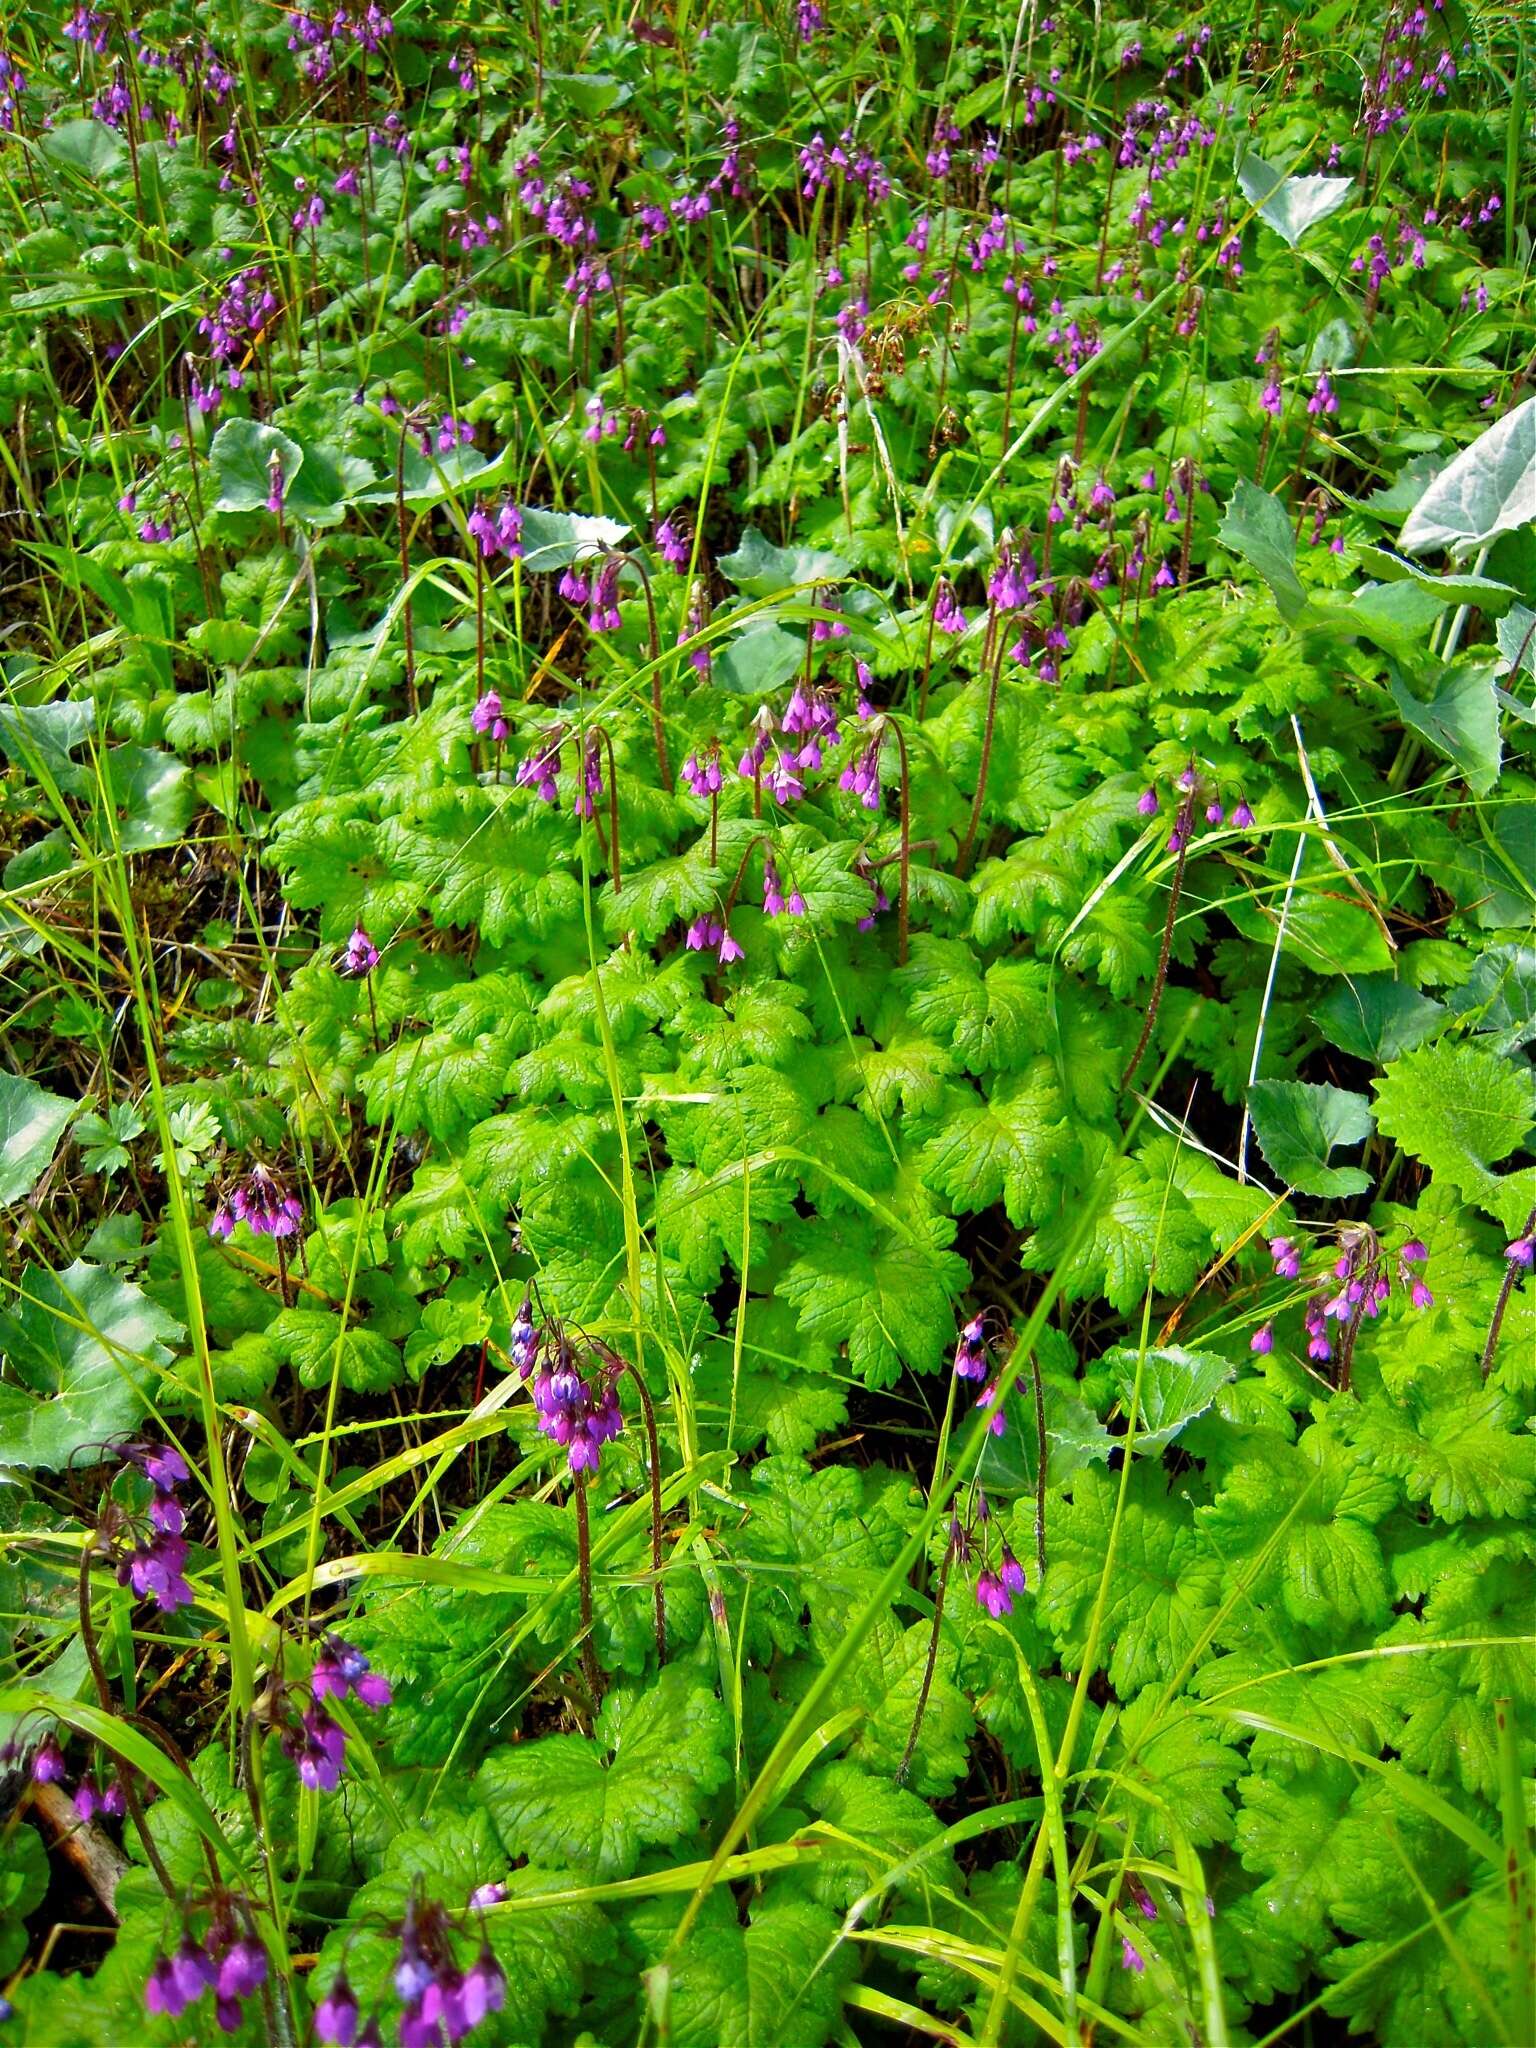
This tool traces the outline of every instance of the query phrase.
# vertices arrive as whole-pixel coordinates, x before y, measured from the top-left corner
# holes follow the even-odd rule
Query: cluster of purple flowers
[[[1424,1276],[1429,1256],[1426,1245],[1417,1237],[1406,1240],[1391,1259],[1376,1232],[1366,1225],[1346,1224],[1337,1233],[1337,1252],[1326,1280],[1309,1298],[1304,1314],[1308,1358],[1321,1365],[1335,1358],[1335,1332],[1343,1332],[1350,1343],[1362,1320],[1379,1316],[1396,1286],[1406,1294],[1414,1310],[1428,1310],[1436,1300]],[[1294,1282],[1302,1277],[1303,1248],[1287,1235],[1269,1240],[1269,1251],[1276,1277]],[[1250,1348],[1263,1356],[1273,1351],[1273,1321],[1267,1321],[1254,1333]]]
[[[228,1240],[238,1222],[245,1222],[254,1234],[280,1240],[294,1235],[303,1219],[303,1204],[269,1168],[257,1163],[243,1179],[234,1183],[208,1223],[209,1235]]]
[[[973,1492],[968,1521],[952,1516],[949,1527],[949,1546],[954,1561],[963,1567],[977,1566],[974,1588],[976,1601],[995,1620],[1012,1613],[1014,1596],[1027,1590],[1024,1569],[995,1525],[990,1504],[984,1491],[978,1487]]]
[[[183,1574],[189,1548],[184,1535],[184,1510],[176,1489],[191,1477],[186,1463],[175,1447],[137,1440],[124,1448],[123,1457],[151,1482],[152,1492],[148,1513],[149,1534],[141,1534],[129,1548],[114,1547],[119,1584],[128,1585],[139,1598],[152,1598],[162,1612],[170,1613],[192,1602],[193,1593]]]
[[[988,1377],[992,1369],[985,1316],[978,1315],[962,1326],[952,1367],[958,1379],[984,1382],[975,1405],[986,1414],[986,1427],[991,1435],[1000,1436],[1006,1433],[1006,1414],[999,1398],[995,1380]]]
[[[454,1949],[452,1919],[439,1903],[411,1899],[397,1931],[399,1947],[392,1975],[393,1986],[402,2003],[399,2031],[400,2048],[443,2048],[444,2043],[457,2043],[506,2001],[505,1972],[485,1939],[468,1970],[459,1968]],[[330,2048],[376,2048],[381,2038],[376,2018],[361,2026],[359,2002],[343,1967],[315,2012],[316,2040]],[[497,1885],[477,1891],[473,1903],[495,1904],[504,1894]]]
[[[232,1899],[221,1893],[215,1900],[209,1926],[201,1940],[188,1928],[174,1954],[157,1956],[145,1984],[145,2003],[150,2013],[175,2018],[213,1991],[217,2025],[226,2034],[236,2033],[243,2023],[243,2003],[258,1991],[268,1976],[268,1956],[253,1928],[248,1907],[236,1908]]]
[[[503,554],[510,559],[522,556],[522,512],[509,498],[495,511],[479,499],[466,523],[468,531],[476,542],[482,558],[487,560]]]
[[[1219,795],[1191,765],[1185,768],[1175,780],[1178,799],[1175,821],[1168,842],[1169,851],[1178,853],[1187,843],[1197,809],[1202,813],[1206,824],[1214,828],[1227,823],[1240,830],[1252,829],[1255,816],[1245,796],[1240,794],[1229,816]],[[1136,808],[1139,816],[1154,817],[1160,808],[1160,796],[1155,786],[1148,786],[1138,797]]]
[[[689,923],[685,937],[685,945],[688,950],[705,951],[715,949],[720,965],[729,965],[744,957],[744,949],[732,935],[726,922],[711,912],[701,914]]]
[[[350,935],[338,965],[338,973],[352,977],[366,976],[377,966],[380,956],[379,950],[362,924],[358,924]]]
[[[617,1369],[605,1361],[584,1373],[570,1341],[557,1325],[546,1331],[535,1324],[531,1300],[524,1298],[510,1332],[509,1355],[521,1379],[530,1384],[539,1431],[565,1451],[571,1473],[597,1472],[602,1446],[618,1436],[624,1424],[616,1390]]]
[[[365,1654],[335,1635],[327,1635],[314,1665],[310,1682],[311,1699],[296,1722],[285,1727],[280,1741],[284,1752],[294,1764],[303,1785],[325,1793],[336,1789],[345,1766],[346,1733],[324,1705],[327,1698],[345,1702],[349,1697],[373,1711],[391,1703],[391,1685],[383,1675],[373,1671]]]
[[[126,1812],[126,1799],[120,1779],[113,1777],[103,1787],[92,1777],[82,1777],[72,1796],[74,1810],[82,1822],[89,1822],[97,1816],[120,1817]],[[56,1737],[50,1733],[39,1744],[32,1759],[31,1775],[36,1784],[54,1783],[67,1784],[67,1766],[64,1753]],[[7,1745],[6,1761],[10,1761],[11,1746]]]

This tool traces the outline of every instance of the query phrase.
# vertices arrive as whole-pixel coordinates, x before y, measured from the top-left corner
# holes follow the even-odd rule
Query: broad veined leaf
[[[1255,1135],[1271,1168],[1287,1185],[1312,1195],[1343,1195],[1363,1192],[1370,1184],[1370,1176],[1359,1168],[1329,1165],[1334,1148],[1358,1144],[1370,1135],[1374,1123],[1367,1098],[1330,1086],[1288,1081],[1255,1082],[1248,1095]]]
[[[1492,425],[1433,479],[1410,513],[1400,535],[1400,546],[1409,553],[1444,547],[1460,555],[1485,544],[1501,533],[1536,520],[1536,397],[1529,398]]]
[[[645,1844],[676,1844],[697,1827],[702,1803],[729,1776],[723,1753],[728,1719],[719,1701],[684,1667],[666,1667],[648,1693],[612,1693],[604,1705],[594,1737],[560,1734],[501,1750],[482,1767],[476,1787],[492,1815],[508,1855],[583,1871],[600,1880],[630,1875]]]
[[[79,1105],[55,1094],[22,1077],[0,1071],[0,1207],[7,1206],[29,1194],[52,1159],[58,1141]]]
[[[0,1350],[19,1385],[0,1385],[0,1462],[28,1469],[61,1470],[77,1460],[100,1462],[112,1441],[144,1420],[146,1396],[172,1360],[171,1345],[182,1339],[182,1327],[138,1287],[101,1268],[77,1261],[58,1275],[32,1265],[23,1272],[17,1297],[0,1314]]]

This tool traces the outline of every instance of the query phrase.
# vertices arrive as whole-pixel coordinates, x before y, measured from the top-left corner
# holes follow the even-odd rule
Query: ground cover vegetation
[[[1,57],[0,976],[1,2040],[822,2048],[823,2043],[1529,2043],[1536,962],[1536,397],[1531,394],[1529,27],[1518,8],[1367,0],[1121,15],[1081,5],[605,8],[80,6],[6,12]]]

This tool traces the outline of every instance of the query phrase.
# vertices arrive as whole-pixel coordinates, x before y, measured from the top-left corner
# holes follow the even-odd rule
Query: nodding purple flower
[[[347,976],[366,976],[378,964],[380,953],[365,928],[359,923],[350,936],[337,970]]]
[[[1168,559],[1165,557],[1161,562],[1152,580],[1152,588],[1157,589],[1168,589],[1176,586],[1177,579]]]
[[[1327,1333],[1327,1318],[1331,1304],[1327,1304],[1319,1297],[1315,1297],[1308,1304],[1305,1314],[1304,1322],[1308,1337],[1307,1356],[1315,1362],[1324,1363],[1333,1358],[1332,1346]]]
[[[1506,1246],[1504,1256],[1509,1264],[1519,1269],[1530,1270],[1536,1261],[1536,1237],[1526,1234],[1516,1238]]]
[[[1012,1595],[1000,1576],[989,1568],[984,1567],[978,1574],[975,1587],[976,1600],[994,1620],[1012,1613],[1013,1607]]]
[[[277,516],[281,516],[284,506],[285,487],[281,455],[274,449],[268,459],[269,490],[266,500],[266,510]]]
[[[141,1441],[125,1446],[123,1457],[140,1469],[156,1488],[168,1491],[190,1480],[190,1471],[180,1452],[173,1446]]]
[[[268,1959],[264,1947],[251,1936],[242,1936],[233,1943],[219,1962],[216,1983],[216,1995],[223,2001],[242,2000],[251,1996],[265,1980],[268,1972]]]
[[[448,2007],[447,2022],[451,2039],[471,2029],[492,2012],[500,2010],[505,2003],[506,1983],[504,1972],[488,1944],[483,1944],[475,1960],[446,2001]]]
[[[703,798],[718,794],[723,786],[718,743],[712,740],[704,751],[702,761],[697,753],[689,755],[681,771],[683,780],[696,796]]]
[[[1261,409],[1272,418],[1280,418],[1283,408],[1282,388],[1277,374],[1272,370],[1260,394],[1259,404]]]
[[[581,779],[573,805],[574,815],[590,819],[594,814],[595,801],[602,797],[604,790],[601,741],[596,734],[589,734],[584,741],[581,754]]]
[[[304,1713],[299,1731],[286,1732],[282,1739],[283,1750],[295,1765],[302,1784],[311,1789],[326,1792],[334,1791],[339,1783],[345,1762],[346,1733],[322,1706],[313,1706]]]
[[[1268,1247],[1278,1277],[1294,1280],[1299,1277],[1300,1264],[1298,1247],[1289,1238],[1281,1236],[1269,1240]]]
[[[985,1318],[978,1315],[963,1326],[957,1344],[952,1370],[959,1378],[979,1380],[985,1377],[986,1361]]]
[[[1214,827],[1222,824],[1225,816],[1224,809],[1219,801],[1212,800],[1206,807],[1205,812],[1206,822]]]
[[[803,785],[795,758],[776,748],[773,763],[765,778],[765,785],[778,803],[787,806],[803,797]]]
[[[1272,1326],[1266,1323],[1255,1332],[1251,1340],[1250,1347],[1252,1352],[1262,1355],[1267,1355],[1273,1351],[1274,1338]]]
[[[1010,1593],[1021,1593],[1027,1588],[1025,1575],[1022,1565],[1005,1542],[1001,1547],[998,1576],[1005,1590]]]
[[[770,851],[764,856],[764,907],[766,915],[773,917],[786,912],[793,917],[806,915],[806,903],[799,890],[792,885],[788,898],[784,894],[775,857]]]
[[[311,1689],[314,1699],[320,1700],[328,1696],[344,1700],[350,1695],[374,1711],[392,1702],[392,1690],[388,1679],[371,1669],[369,1660],[364,1653],[335,1635],[328,1635],[314,1665],[311,1677]]]
[[[503,1903],[509,1895],[505,1885],[499,1881],[492,1880],[480,1885],[471,1893],[468,1903],[472,1910],[482,1910]]]
[[[1126,1937],[1122,1938],[1122,1962],[1125,1970],[1139,1975],[1146,1969],[1145,1960],[1133,1943]]]
[[[173,529],[170,521],[165,519],[157,520],[152,517],[146,517],[138,526],[138,534],[141,541],[151,544],[158,544],[170,541],[173,536]]]
[[[186,1937],[174,1957],[157,1956],[145,1986],[145,2003],[149,2012],[176,2018],[191,2004],[200,1998],[213,1980],[216,1973],[207,1952]]]
[[[940,578],[937,583],[933,613],[933,623],[937,631],[950,635],[959,635],[966,631],[968,623],[965,613],[958,603],[953,589],[946,578]]]
[[[498,745],[506,741],[510,734],[510,727],[503,713],[502,700],[494,689],[488,691],[476,701],[471,714],[472,729],[478,734],[487,735]]]
[[[235,1228],[236,1220],[232,1211],[226,1204],[220,1204],[216,1208],[207,1225],[208,1233],[213,1238],[226,1240],[231,1237]]]
[[[54,1736],[50,1733],[43,1740],[34,1754],[31,1771],[33,1782],[41,1784],[62,1781],[66,1775],[66,1764],[62,1749]]]
[[[620,559],[610,554],[603,559],[592,582],[589,600],[588,628],[593,633],[619,630],[621,619],[617,604]]]
[[[817,0],[798,0],[797,13],[797,31],[801,45],[810,44],[825,24],[825,12]]]
[[[531,1387],[540,1432],[566,1451],[570,1472],[597,1471],[602,1446],[616,1437],[622,1429],[622,1417],[612,1376],[600,1370],[589,1379],[581,1373],[570,1346],[561,1338],[553,1359],[536,1374]]]
[[[871,905],[869,910],[857,920],[856,928],[861,931],[873,930],[879,916],[891,909],[891,900],[880,885],[875,871],[861,857],[853,864],[853,869],[869,886],[871,893]]]
[[[483,501],[478,501],[466,521],[466,529],[475,540],[482,558],[489,559],[498,551],[499,541],[495,522],[485,507]]]
[[[689,544],[671,518],[667,516],[656,524],[653,536],[654,544],[669,567],[680,569],[687,567],[690,555]]]
[[[359,2015],[358,2000],[343,1969],[335,1979],[326,1997],[316,2009],[314,2019],[316,2038],[328,2048],[355,2048]]]
[[[303,1205],[297,1197],[288,1193],[276,1175],[263,1165],[256,1164],[243,1181],[236,1183],[230,1193],[228,1207],[236,1219],[245,1222],[254,1234],[280,1239],[294,1235],[303,1217]]]
[[[863,807],[877,811],[881,805],[880,760],[883,732],[877,732],[855,755],[839,775],[839,787],[858,795]]]
[[[420,436],[423,453],[429,455],[435,450],[438,454],[445,454],[459,447],[473,445],[476,430],[471,423],[445,411],[440,418],[434,432],[430,427],[422,430]]]
[[[192,1603],[194,1595],[183,1574],[189,1545],[181,1535],[161,1529],[148,1544],[140,1545],[119,1563],[117,1570],[119,1583],[129,1585],[139,1598],[153,1598],[162,1612],[169,1613]]]
[[[718,946],[723,933],[723,926],[713,914],[704,913],[694,919],[688,926],[685,938],[685,947],[689,950],[711,950]]]
[[[1136,808],[1139,815],[1149,817],[1155,814],[1159,807],[1159,801],[1155,788],[1147,787],[1138,798]]]
[[[401,2000],[408,2005],[417,2004],[435,1981],[435,1971],[424,1953],[419,1936],[416,1908],[413,1900],[408,1902],[405,1917],[400,1929],[400,1949],[393,1975],[394,1988]],[[427,1922],[430,1929],[435,1918],[429,1909]]]
[[[1337,415],[1339,411],[1339,401],[1328,370],[1319,371],[1314,389],[1307,402],[1307,412],[1312,416]]]
[[[1000,1437],[1006,1433],[1007,1419],[999,1398],[996,1382],[989,1382],[983,1389],[976,1402],[977,1409],[984,1411],[986,1416],[986,1426],[990,1434]]]
[[[184,1528],[184,1512],[181,1504],[175,1493],[157,1490],[153,1493],[148,1513],[151,1525],[161,1533],[172,1536],[180,1536]]]
[[[1027,553],[1017,551],[1009,540],[1005,539],[1000,548],[997,560],[989,581],[989,600],[1000,613],[1027,609],[1034,595],[1036,564]]]
[[[519,764],[515,773],[515,781],[519,786],[533,787],[540,798],[549,803],[557,803],[559,795],[560,749],[565,735],[563,726],[553,727]]]
[[[710,610],[707,589],[701,580],[693,586],[686,615],[676,634],[678,645],[703,633],[709,624]],[[692,649],[688,656],[689,663],[702,677],[709,678],[712,666],[711,652],[707,645],[701,645]]]
[[[531,1373],[541,1339],[541,1333],[534,1321],[531,1297],[525,1295],[512,1324],[509,1339],[509,1355],[520,1376],[526,1381]]]
[[[861,723],[876,716],[876,707],[869,696],[874,680],[871,670],[863,660],[855,658],[856,700],[856,714]]]
[[[1240,798],[1232,813],[1231,822],[1234,827],[1245,830],[1251,828],[1255,821],[1254,814],[1246,799]]]
[[[848,637],[849,628],[840,616],[830,619],[817,619],[813,621],[811,635],[813,642],[820,643],[828,640]],[[830,612],[837,611],[835,587],[819,586],[813,593],[813,602],[817,609]]]

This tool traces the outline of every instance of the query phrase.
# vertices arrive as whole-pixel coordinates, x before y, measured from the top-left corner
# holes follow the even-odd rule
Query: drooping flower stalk
[[[985,796],[993,742],[997,701],[1003,653],[1003,634],[999,631],[995,636],[997,642],[990,669],[982,746],[976,787],[969,819],[956,861],[955,872],[962,879],[969,874],[974,847]]]
[[[659,1665],[666,1662],[666,1627],[662,1580],[663,1564],[663,1513],[659,1440],[652,1398],[643,1378],[633,1363],[599,1343],[594,1346],[617,1374],[627,1374],[635,1385],[641,1406],[648,1447],[651,1506],[651,1557],[652,1561],[655,1638]]]
[[[1526,1219],[1522,1230],[1506,1248],[1504,1273],[1481,1359],[1481,1377],[1485,1382],[1491,1371],[1502,1325],[1512,1291],[1536,1265],[1536,1207],[1532,1208]]]

